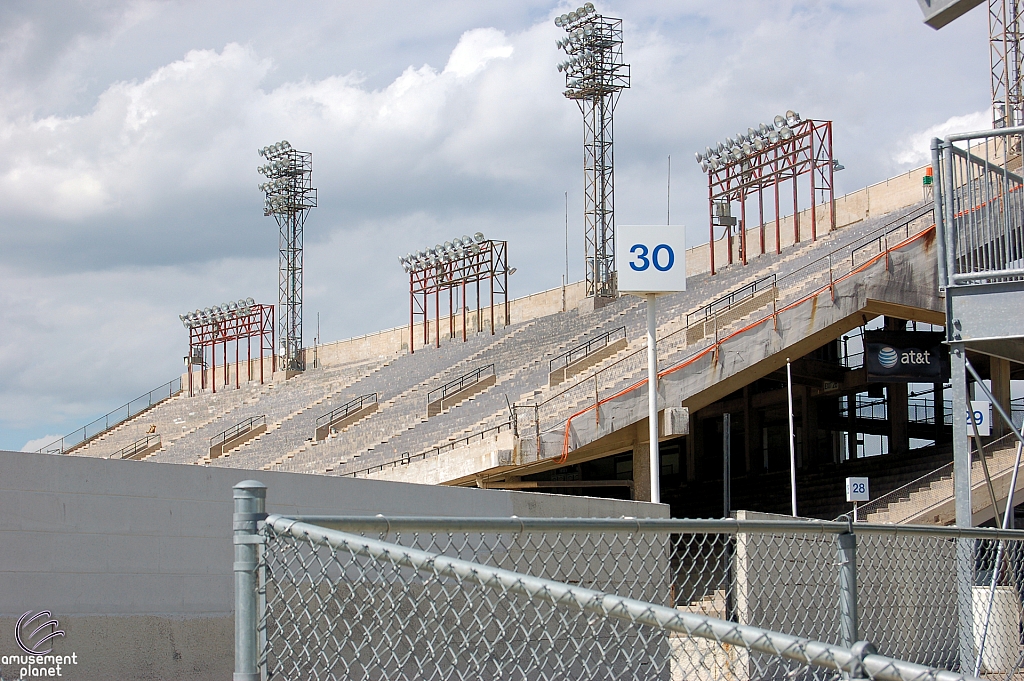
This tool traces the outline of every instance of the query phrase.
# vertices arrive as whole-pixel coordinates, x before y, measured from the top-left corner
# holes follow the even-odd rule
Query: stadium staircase
[[[955,523],[955,514],[952,463],[947,463],[885,495],[876,499],[866,508],[862,518],[869,522],[899,524],[924,524],[949,525]],[[1001,512],[1006,503],[1016,456],[1016,444],[1008,438],[1004,438],[986,448],[986,460],[994,493]],[[971,469],[971,492],[973,519],[974,524],[979,524],[993,519],[991,496],[981,460],[974,460]],[[1024,487],[1024,476],[1018,475],[1015,493],[1016,498]]]

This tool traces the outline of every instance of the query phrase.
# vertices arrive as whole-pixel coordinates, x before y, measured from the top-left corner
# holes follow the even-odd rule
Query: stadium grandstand
[[[810,209],[782,219],[782,241],[742,264],[741,242],[715,241],[719,271],[711,275],[707,243],[687,252],[688,291],[664,297],[657,317],[662,496],[677,517],[715,517],[723,505],[723,413],[731,415],[731,494],[734,508],[787,513],[790,504],[785,365],[792,362],[798,505],[801,516],[832,518],[850,509],[843,496],[843,479],[853,475],[871,477],[873,520],[951,523],[951,410],[941,382],[924,386],[872,382],[866,378],[862,337],[866,329],[925,330],[944,324],[944,308],[937,292],[933,210],[925,167],[835,199],[836,229],[810,238]],[[66,455],[312,474],[637,499],[648,497],[644,299],[623,295],[602,306],[587,306],[583,282],[508,301],[492,330],[488,316],[471,309],[465,342],[453,319],[427,320],[430,343],[421,349],[422,323],[319,346],[305,371],[269,373],[263,382],[242,364],[210,369],[193,397],[184,389],[62,451]],[[1009,410],[1009,362],[978,356],[975,364],[1002,381]],[[994,475],[1005,476],[1012,466],[1009,442],[995,431]],[[817,218],[826,215],[828,204],[817,205]]]

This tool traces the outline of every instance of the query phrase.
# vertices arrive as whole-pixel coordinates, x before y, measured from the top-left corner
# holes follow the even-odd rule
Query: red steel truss
[[[829,231],[835,229],[836,220],[833,177],[834,167],[832,136],[832,121],[802,120],[793,127],[793,137],[779,141],[738,160],[733,160],[716,170],[708,169],[709,193],[710,271],[716,274],[715,251],[716,204],[739,202],[739,225],[735,232],[732,225],[725,223],[722,238],[727,240],[727,264],[733,264],[734,233],[740,240],[740,257],[745,266],[748,258],[746,209],[748,200],[756,196],[757,201],[760,255],[765,253],[764,190],[770,190],[773,195],[776,253],[781,251],[780,221],[782,216],[780,197],[780,185],[789,180],[792,185],[794,242],[800,242],[800,222],[799,177],[809,175],[811,239],[817,239],[816,193],[826,193],[829,207]]]
[[[206,366],[211,367],[210,382],[212,390],[216,392],[216,378],[218,347],[223,367],[223,385],[230,385],[228,343],[234,342],[236,389],[240,386],[239,362],[241,341],[246,341],[247,349],[248,380],[253,381],[252,351],[253,339],[258,340],[259,381],[264,383],[264,356],[269,355],[271,359],[271,372],[276,371],[276,357],[274,351],[274,305],[251,305],[249,314],[233,316],[221,320],[198,322],[189,328],[189,354],[185,357],[188,373],[189,396],[194,396],[193,366],[200,365],[200,387],[204,390],[207,386]]]
[[[423,328],[423,348],[430,344],[430,299],[433,295],[434,331],[434,344],[440,348],[440,316],[442,294],[447,291],[449,335],[454,338],[456,334],[456,312],[461,308],[462,341],[467,339],[468,286],[475,283],[476,330],[482,330],[483,293],[487,292],[491,333],[494,334],[496,305],[503,309],[503,324],[510,325],[510,313],[508,305],[508,286],[507,241],[497,241],[487,240],[480,243],[479,252],[424,268],[410,270],[410,318],[409,351],[414,352],[414,329],[417,319],[421,320]],[[455,297],[458,290],[461,306],[457,304]],[[487,287],[484,292],[480,289],[484,281]]]

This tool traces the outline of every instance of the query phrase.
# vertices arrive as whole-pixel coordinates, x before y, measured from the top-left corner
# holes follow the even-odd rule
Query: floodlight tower
[[[1024,125],[1024,90],[1022,80],[1024,76],[1024,56],[1021,49],[1021,32],[1024,21],[1024,0],[989,0],[990,53],[993,124],[994,128],[1014,127]]]
[[[309,210],[317,205],[317,190],[311,186],[311,153],[294,150],[287,140],[259,149],[259,154],[269,161],[257,170],[269,180],[258,187],[265,193],[264,216],[274,216],[280,228],[279,249],[279,324],[280,354],[285,371],[301,371],[305,369],[302,351],[302,287],[303,233],[304,223]]]
[[[586,287],[588,297],[610,297],[616,295],[616,281],[614,275],[614,233],[613,112],[621,90],[629,87],[629,65],[623,63],[622,46],[622,20],[598,14],[591,2],[575,10],[557,17],[554,24],[565,29],[567,36],[556,43],[570,58],[557,66],[566,76],[565,97],[576,101],[584,117],[585,226],[586,244]]]

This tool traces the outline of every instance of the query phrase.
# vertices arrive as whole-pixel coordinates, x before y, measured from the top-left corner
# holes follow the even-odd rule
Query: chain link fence
[[[885,526],[794,520],[487,519],[307,517],[268,516],[257,528],[262,501],[250,486],[236,504],[236,623],[244,640],[236,643],[236,681],[267,679],[654,679],[700,681],[716,679],[950,679],[972,676],[982,646],[980,674],[991,679],[1013,679],[1020,665],[1024,531]]]

